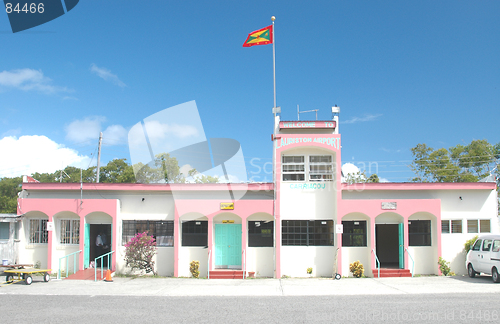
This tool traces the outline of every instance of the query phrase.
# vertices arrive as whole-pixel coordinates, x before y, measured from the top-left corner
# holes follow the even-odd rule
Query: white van
[[[499,273],[500,269],[500,235],[486,235],[478,238],[467,255],[466,263],[465,265],[467,269],[469,277],[473,278],[477,274],[482,273],[492,275],[492,280],[496,283],[500,282],[500,277]]]

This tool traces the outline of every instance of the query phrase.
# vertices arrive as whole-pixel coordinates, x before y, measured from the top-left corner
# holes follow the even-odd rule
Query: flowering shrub
[[[195,261],[193,260],[190,264],[190,271],[194,279],[195,278],[199,278],[199,273],[200,275],[199,268],[199,261]]]
[[[349,267],[350,271],[351,272],[352,272],[354,277],[360,278],[363,274],[364,272],[364,268],[362,264],[358,261],[354,261],[356,262],[351,263]]]
[[[125,257],[126,265],[131,267],[133,269],[145,270],[146,273],[153,272],[154,274],[154,263],[153,258],[156,253],[156,243],[155,239],[151,236],[149,236],[147,231],[145,232],[136,234],[129,242],[125,244],[126,249],[125,253]]]

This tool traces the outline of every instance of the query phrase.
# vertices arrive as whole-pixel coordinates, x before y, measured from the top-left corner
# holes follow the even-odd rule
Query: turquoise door
[[[401,224],[398,224],[399,240],[399,267],[400,269],[404,269],[404,228],[403,223],[399,223]]]
[[[215,266],[241,266],[241,234],[242,236],[241,228],[241,224],[215,224]]]
[[[88,268],[89,267],[90,251],[90,224],[85,223],[84,226],[84,268]]]

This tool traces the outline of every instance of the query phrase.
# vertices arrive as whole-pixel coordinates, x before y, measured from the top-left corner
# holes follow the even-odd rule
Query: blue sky
[[[296,120],[297,104],[301,110],[319,109],[319,120],[331,119],[331,105],[341,106],[342,161],[373,167],[367,171],[393,182],[407,181],[412,175],[407,166],[411,161],[410,148],[421,142],[436,148],[466,144],[475,139],[485,139],[492,143],[500,142],[498,123],[500,113],[500,1],[250,1],[178,1],[86,0],[79,3],[73,10],[50,22],[28,30],[12,34],[6,13],[0,15],[0,176],[14,176],[34,172],[52,172],[69,163],[86,168],[94,163],[99,131],[105,134],[102,158],[104,163],[114,158],[130,158],[126,136],[132,125],[161,110],[195,99],[207,138],[223,137],[236,139],[241,143],[249,177],[257,181],[272,181],[272,175],[261,170],[272,158],[272,45],[242,48],[248,33],[271,24],[270,16],[276,16],[276,55],[277,105],[282,107],[282,120]],[[314,114],[303,114],[300,119],[314,119]]]

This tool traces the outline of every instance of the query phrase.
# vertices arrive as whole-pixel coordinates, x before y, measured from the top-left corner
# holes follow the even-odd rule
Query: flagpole
[[[273,77],[274,97],[274,101],[273,112],[274,116],[273,125],[273,197],[273,219],[274,217],[273,226],[273,240],[274,240],[273,244],[274,248],[273,250],[274,276],[272,277],[276,278],[277,259],[276,256],[276,230],[277,226],[276,221],[276,196],[277,198],[276,191],[276,151],[275,147],[276,127],[276,113],[277,109],[276,104],[276,88],[275,65],[275,33],[274,26],[275,16],[270,17],[272,21],[273,53]]]
[[[276,108],[276,86],[275,67],[275,29],[274,31],[275,25],[274,27],[275,16],[273,16],[271,17],[273,29],[272,34],[273,32],[273,75],[274,93],[274,108]],[[275,114],[276,116],[276,111]]]

